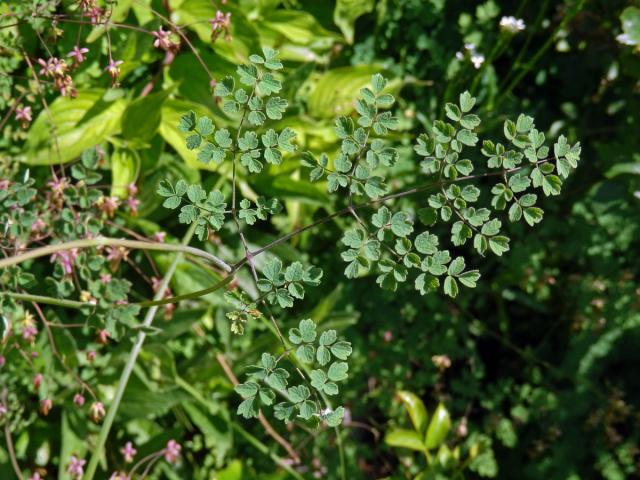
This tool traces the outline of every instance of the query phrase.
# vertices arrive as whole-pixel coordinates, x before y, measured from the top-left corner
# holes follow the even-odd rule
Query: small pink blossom
[[[32,325],[25,325],[22,330],[22,339],[28,342],[33,342],[38,333],[38,331],[36,327]]]
[[[4,366],[6,362],[6,360],[4,356],[0,355],[0,368]]]
[[[389,343],[393,338],[393,334],[391,330],[386,330],[383,335],[383,338],[385,342]]]
[[[89,52],[89,48],[82,48],[77,45],[67,54],[67,57],[73,57],[77,63],[81,63],[86,59],[85,54]]]
[[[218,10],[214,19],[210,19],[209,22],[212,27],[212,41],[215,41],[220,35],[224,33],[225,39],[230,41],[231,37],[229,30],[231,25],[231,13],[223,13],[222,11]]]
[[[85,402],[85,398],[82,394],[78,393],[77,392],[74,396],[73,401],[76,406],[81,407],[83,406]]]
[[[98,200],[96,204],[98,208],[102,211],[107,214],[108,217],[113,217],[118,207],[119,203],[119,199],[114,196],[109,196],[107,197],[103,196]]]
[[[30,480],[42,480],[42,478],[38,472],[36,472],[30,476],[29,479]]]
[[[132,442],[128,441],[120,451],[122,454],[124,458],[126,463],[131,463],[137,453],[137,451],[133,445]]]
[[[151,32],[155,39],[152,45],[156,48],[159,48],[163,50],[169,50],[174,49],[177,45],[173,42],[172,42],[170,38],[171,32],[163,30],[161,25],[158,30]]]
[[[38,217],[31,226],[31,231],[35,233],[37,233],[45,229],[46,227],[46,223],[39,217]]]
[[[133,182],[132,182],[127,185],[127,191],[129,196],[134,196],[138,193],[138,189],[137,185]]]
[[[43,375],[39,373],[35,375],[32,382],[34,389],[37,390],[39,389],[42,383],[43,379]]]
[[[84,465],[86,464],[86,460],[82,459],[78,459],[74,454],[70,458],[69,464],[67,468],[67,472],[75,479],[81,479],[84,474]]]
[[[51,257],[51,262],[57,262],[63,267],[63,271],[66,275],[70,275],[72,273],[74,265],[78,255],[78,249],[71,249],[53,253]]]
[[[466,417],[463,417],[460,422],[456,430],[456,432],[460,437],[464,437],[468,434],[467,419]]]
[[[7,408],[4,404],[0,404],[0,418],[5,415],[7,414]]]
[[[97,339],[98,343],[105,345],[108,343],[109,335],[108,331],[103,329],[98,332]]]
[[[26,129],[32,120],[32,110],[30,106],[26,106],[22,107],[17,107],[15,114],[15,119],[20,122],[22,128]]]
[[[138,211],[138,208],[141,202],[137,198],[131,197],[129,197],[126,201],[126,203],[132,215],[136,215]]]
[[[156,232],[152,237],[153,240],[157,242],[163,243],[165,241],[166,237],[166,232],[161,232]]]
[[[69,185],[68,179],[65,177],[61,177],[59,178],[55,178],[47,183],[47,184],[55,195],[61,195],[64,191]]]
[[[112,275],[107,273],[105,273],[100,275],[100,282],[104,284],[106,284],[110,283],[112,279]]]
[[[167,445],[164,451],[164,456],[166,461],[170,463],[176,463],[180,455],[181,450],[182,446],[173,439],[168,441]]]
[[[112,84],[115,85],[117,84],[117,80],[120,74],[120,65],[124,63],[122,60],[115,61],[111,58],[105,70],[107,72],[108,72],[112,79]]]
[[[431,359],[433,363],[437,368],[441,370],[445,370],[451,366],[451,362],[450,358],[446,355],[434,355]]]
[[[10,184],[9,180],[7,179],[2,179],[4,180],[0,180],[0,190],[6,190],[9,188]]]
[[[90,417],[93,421],[97,423],[102,420],[106,413],[104,406],[102,402],[93,402],[89,409]]]
[[[40,403],[40,411],[42,415],[47,416],[49,413],[52,407],[52,402],[50,399],[46,398],[47,399],[43,399]]]
[[[97,352],[92,350],[87,352],[86,357],[88,362],[93,362],[95,359],[97,355]]]

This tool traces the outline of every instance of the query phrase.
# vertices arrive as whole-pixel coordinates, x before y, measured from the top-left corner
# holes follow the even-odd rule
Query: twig
[[[18,463],[11,435],[10,427],[8,421],[5,421],[4,427],[4,431],[5,441],[7,446],[7,450],[11,461],[12,466],[16,475],[19,480],[23,480],[23,475]],[[7,392],[6,387],[2,393],[2,397],[0,400],[1,403],[6,404],[7,398]]]
[[[27,260],[53,254],[53,253],[75,249],[105,246],[118,246],[127,248],[166,251],[187,253],[205,258],[209,260],[227,272],[231,272],[232,267],[218,257],[203,250],[185,245],[179,245],[154,242],[150,242],[104,237],[95,237],[97,238],[78,240],[50,245],[32,250],[15,256],[0,260],[0,268],[5,268],[12,265],[18,264]]]

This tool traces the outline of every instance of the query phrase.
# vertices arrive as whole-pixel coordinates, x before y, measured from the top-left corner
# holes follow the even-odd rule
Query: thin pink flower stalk
[[[89,52],[89,49],[87,48],[76,45],[67,55],[68,59],[70,57],[72,57],[78,65],[79,64],[81,63],[86,59],[85,54]]]
[[[78,459],[75,455],[71,455],[67,470],[67,472],[72,478],[77,480],[81,479],[84,474],[84,465],[86,464],[86,460],[82,459]]]
[[[218,9],[215,18],[208,20],[212,28],[212,33],[211,37],[212,41],[216,41],[218,37],[223,33],[225,40],[229,41],[231,38],[230,30],[231,22],[231,13],[224,13]]]
[[[168,441],[168,442],[164,450],[164,456],[165,460],[169,463],[176,463],[179,457],[182,448],[180,444],[172,439]]]

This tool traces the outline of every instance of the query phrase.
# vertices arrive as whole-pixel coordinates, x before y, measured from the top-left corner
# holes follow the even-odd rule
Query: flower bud
[[[51,400],[47,398],[48,399],[43,399],[40,403],[40,412],[43,416],[47,416],[49,413],[52,407],[52,402]]]

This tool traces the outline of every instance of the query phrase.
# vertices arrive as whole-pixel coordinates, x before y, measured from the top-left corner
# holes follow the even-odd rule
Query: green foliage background
[[[422,398],[430,412],[443,401],[457,425],[466,416],[469,434],[490,446],[466,475],[529,479],[620,479],[640,476],[640,376],[640,289],[638,284],[640,240],[640,58],[637,45],[624,45],[615,39],[622,31],[620,15],[629,2],[618,0],[515,1],[374,0],[230,0],[219,8],[232,13],[232,40],[211,42],[208,22],[216,13],[209,0],[169,0],[172,21],[182,25],[214,78],[221,79],[264,44],[278,49],[285,66],[284,87],[296,101],[279,124],[299,131],[300,150],[327,151],[337,148],[332,118],[352,111],[354,98],[375,72],[384,71],[399,102],[400,131],[395,136],[402,153],[392,176],[393,191],[414,184],[417,160],[408,144],[442,115],[444,106],[467,88],[480,99],[483,134],[501,134],[503,119],[526,111],[552,139],[561,129],[583,144],[582,163],[558,197],[544,202],[545,220],[534,230],[525,225],[510,226],[511,253],[482,260],[483,277],[475,290],[463,289],[455,301],[438,293],[422,297],[409,288],[390,293],[378,289],[374,275],[354,281],[343,278],[344,265],[335,247],[342,234],[340,219],[291,240],[274,251],[287,263],[300,259],[325,269],[321,288],[312,290],[281,322],[289,328],[310,317],[324,328],[337,328],[353,345],[349,383],[342,388],[352,421],[342,432],[349,478],[413,478],[421,469],[421,459],[407,450],[390,448],[382,440],[386,430],[409,422],[394,392],[407,389]],[[107,454],[116,463],[121,439],[135,438],[142,454],[159,449],[171,437],[186,446],[178,470],[160,464],[153,478],[225,479],[288,478],[270,456],[283,454],[258,423],[235,415],[240,400],[214,357],[222,352],[233,366],[255,364],[260,352],[277,348],[277,341],[262,323],[249,323],[243,336],[230,334],[223,297],[213,295],[180,309],[146,345],[127,392]],[[120,87],[111,90],[104,74],[104,32],[99,27],[89,33],[90,59],[75,75],[78,99],[49,98],[58,147],[64,161],[74,161],[83,150],[99,143],[105,147],[114,192],[136,178],[141,188],[140,216],[125,219],[129,226],[147,233],[162,230],[179,237],[180,225],[168,222],[155,188],[161,179],[200,181],[209,189],[226,184],[231,175],[230,164],[203,166],[187,148],[177,126],[181,115],[190,109],[222,126],[229,122],[211,94],[208,77],[193,54],[184,47],[166,69],[160,66],[164,55],[152,47],[149,37],[124,28],[111,30],[115,58],[124,60]],[[250,182],[241,176],[239,186],[245,196],[279,197],[287,208],[270,223],[254,226],[249,239],[259,245],[335,210],[324,189],[308,182],[297,161],[266,168]],[[16,438],[18,459],[30,465],[40,455],[52,460],[87,450],[82,441],[89,427],[72,411],[54,410],[48,418],[36,420]],[[25,134],[14,121],[4,127],[0,141],[2,168],[9,175],[20,162],[45,175],[53,157],[49,120],[42,112]],[[338,478],[338,458],[333,431],[323,431],[315,438],[299,428],[280,432],[302,453],[305,478]],[[147,6],[162,12],[166,2],[120,0],[113,20],[154,30],[158,25]],[[217,279],[206,270],[187,262],[180,265],[171,286],[177,295],[205,288]],[[115,384],[129,343],[122,342],[105,361],[98,382],[106,389]],[[515,35],[501,34],[498,24],[503,14],[525,19],[527,29]],[[487,58],[479,69],[455,54],[464,51],[464,43],[473,43]],[[74,46],[78,25],[65,24],[65,35],[53,48],[66,53]],[[6,453],[0,445],[0,478],[14,478]],[[453,365],[443,371],[431,362],[434,355],[447,355]],[[20,75],[22,63],[2,57],[6,71]],[[41,49],[26,25],[18,30],[35,50]],[[0,77],[0,93],[9,95],[12,77]],[[151,95],[137,98],[150,79],[155,81]],[[451,445],[468,441],[452,431],[448,438]],[[399,204],[411,210],[417,199],[406,196]],[[638,38],[638,17],[625,27]],[[77,348],[65,337],[67,352]],[[160,267],[170,260],[157,254]]]

